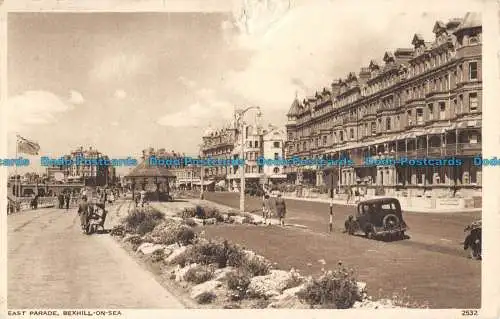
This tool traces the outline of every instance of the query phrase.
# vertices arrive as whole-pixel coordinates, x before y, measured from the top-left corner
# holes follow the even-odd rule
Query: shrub
[[[131,244],[135,245],[139,245],[143,242],[142,238],[138,235],[133,235],[127,239]]]
[[[164,218],[164,214],[159,211],[152,209],[148,211],[141,209],[135,209],[129,213],[125,219],[125,224],[126,228],[132,231],[143,235],[153,230],[160,221]]]
[[[186,208],[180,213],[180,217],[184,218],[192,218],[196,216],[196,210],[193,208]]]
[[[112,229],[110,233],[113,236],[118,236],[123,237],[125,234],[125,227],[122,225],[115,225]]]
[[[214,272],[212,268],[208,266],[200,265],[201,266],[196,266],[189,269],[186,273],[184,277],[186,281],[191,282],[195,284],[200,284],[205,282],[213,278]]]
[[[157,220],[151,219],[144,219],[137,227],[136,232],[141,235],[144,235],[152,231],[157,226],[158,222]]]
[[[154,230],[150,234],[153,239],[153,242],[157,244],[171,245],[179,242],[178,238],[178,234],[180,230],[181,230],[183,226],[181,222],[175,221],[176,220],[167,219],[161,223],[156,226]]]
[[[269,305],[271,302],[271,301],[264,299],[259,299],[255,301],[251,306],[252,309],[266,309]]]
[[[165,214],[162,212],[154,208],[150,208],[150,209],[147,214],[153,219],[156,220],[161,220],[165,218]]]
[[[243,250],[237,246],[230,244],[226,241],[221,243],[209,241],[207,242],[199,242],[190,247],[182,254],[177,257],[174,262],[183,265],[190,263],[195,263],[205,265],[215,264],[219,268],[223,268],[227,266],[239,267],[245,264],[245,256]]]
[[[285,289],[288,289],[296,287],[300,285],[304,282],[304,278],[296,271],[292,269],[290,273],[291,276],[290,277],[287,281]]]
[[[212,302],[216,299],[216,295],[214,293],[210,292],[204,292],[197,296],[196,300],[198,303],[199,304],[207,304]]]
[[[227,213],[228,217],[233,217],[238,215],[238,212],[234,211],[230,211]]]
[[[145,211],[136,209],[134,209],[129,213],[125,219],[125,222],[126,226],[134,230],[138,227],[141,222],[145,220],[146,216],[146,215]]]
[[[158,250],[154,251],[151,257],[152,262],[156,263],[159,262],[163,261],[165,256],[165,253],[163,249]]]
[[[244,217],[242,221],[243,224],[253,224],[254,222],[254,218],[252,216],[248,216],[248,215]]]
[[[271,265],[269,262],[262,258],[256,256],[251,258],[247,258],[244,262],[242,266],[243,270],[249,273],[253,276],[261,276],[269,274],[271,269]]]
[[[240,300],[244,298],[246,294],[246,292],[251,280],[251,274],[244,272],[241,271],[237,272],[232,272],[228,274],[226,278],[228,288],[232,291],[232,300]]]
[[[188,245],[192,243],[195,237],[195,234],[191,227],[186,226],[182,226],[178,231],[176,235],[176,241],[182,245]]]
[[[188,218],[184,220],[184,223],[189,226],[191,227],[195,227],[197,224],[193,218]]]
[[[352,307],[355,301],[361,300],[361,298],[355,278],[352,271],[348,271],[345,267],[339,266],[337,270],[325,272],[321,277],[310,282],[301,292],[297,293],[298,298],[313,306],[320,306],[324,308],[347,309]]]

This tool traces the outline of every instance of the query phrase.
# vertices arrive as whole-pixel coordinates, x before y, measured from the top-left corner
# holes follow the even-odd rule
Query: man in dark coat
[[[284,200],[282,197],[281,193],[278,193],[275,203],[276,212],[277,216],[279,219],[280,225],[285,226],[285,222],[286,210],[286,205]]]
[[[79,204],[78,213],[80,217],[81,224],[82,230],[85,230],[87,223],[88,216],[90,211],[86,196],[83,199],[82,197],[82,202]]]
[[[70,199],[70,195],[68,192],[65,196],[65,207],[67,211],[69,209]]]
[[[59,208],[62,209],[64,204],[64,196],[61,192],[58,196]]]

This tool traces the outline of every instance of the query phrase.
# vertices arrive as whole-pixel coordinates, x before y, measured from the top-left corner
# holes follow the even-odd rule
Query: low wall
[[[40,197],[38,200],[38,208],[44,208],[55,207],[57,204],[57,198],[53,197]],[[32,198],[26,198],[20,197],[22,198],[18,198],[14,199],[19,203],[18,207],[20,211],[29,210],[31,209],[30,204],[32,200]],[[11,204],[13,200],[9,200]]]

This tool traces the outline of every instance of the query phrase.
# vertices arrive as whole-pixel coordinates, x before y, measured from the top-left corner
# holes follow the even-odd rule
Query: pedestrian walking
[[[347,199],[346,204],[349,204],[350,201],[352,196],[352,189],[349,187],[347,187],[346,191],[347,195]]]
[[[69,208],[70,200],[70,196],[68,192],[65,196],[65,207],[67,211]]]
[[[279,222],[281,226],[285,226],[286,209],[286,205],[284,200],[280,192],[278,192],[277,197],[275,202],[276,212]]]
[[[271,224],[271,200],[269,194],[265,194],[264,196],[263,205],[263,214],[264,224],[272,225]]]
[[[33,208],[35,211],[38,207],[38,205],[39,195],[35,195],[35,197],[33,199]]]
[[[86,226],[89,213],[89,205],[86,197],[84,197],[79,205],[78,212],[79,217],[80,215],[80,219],[82,231],[85,231]]]
[[[62,209],[64,205],[64,197],[63,193],[61,193],[58,195],[59,209]]]

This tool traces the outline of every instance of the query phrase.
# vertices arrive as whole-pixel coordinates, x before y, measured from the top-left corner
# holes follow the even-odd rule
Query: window
[[[469,138],[469,143],[472,144],[477,144],[478,142],[478,136],[475,134],[471,134]]]
[[[371,134],[374,135],[376,134],[376,122],[371,122]]]
[[[354,139],[354,130],[352,127],[350,130],[350,139]]]
[[[433,119],[434,121],[434,113],[433,104],[428,104],[428,120],[432,121]]]
[[[446,117],[446,104],[442,102],[440,103],[439,104],[439,110],[440,108],[439,118],[440,120],[444,120]]]
[[[327,136],[323,136],[323,146],[326,146],[327,144]]]
[[[274,159],[277,160],[279,159],[279,153],[274,153]]]
[[[457,113],[459,114],[462,113],[463,107],[463,95],[459,95],[459,100],[458,109]]]
[[[419,125],[423,124],[424,121],[423,116],[423,110],[422,108],[418,108],[416,109],[417,125]]]
[[[470,93],[469,96],[469,106],[470,112],[477,112],[478,110],[478,100],[477,93]]]
[[[391,118],[386,118],[386,130],[389,131],[391,130]]]
[[[279,167],[274,167],[273,172],[275,174],[279,174]]]
[[[340,142],[343,142],[344,140],[344,136],[343,131],[338,132],[340,133]]]
[[[398,129],[400,128],[400,117],[401,116],[397,115],[395,124],[395,128]]]
[[[469,80],[476,80],[478,79],[478,75],[477,62],[470,62],[469,65]]]
[[[254,143],[255,148],[258,148],[259,146],[258,147],[259,143],[260,142],[256,141]]]

